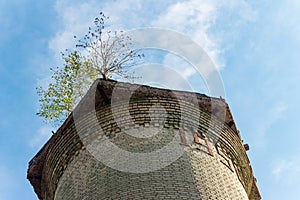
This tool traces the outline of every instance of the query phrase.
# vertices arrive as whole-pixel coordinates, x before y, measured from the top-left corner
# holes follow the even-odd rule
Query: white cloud
[[[201,46],[215,62],[221,65],[218,60],[218,55],[220,52],[216,43],[211,37],[209,33],[209,29],[214,25],[216,19],[217,13],[218,2],[214,0],[210,1],[202,0],[189,0],[175,3],[167,8],[166,12],[161,13],[159,17],[154,21],[153,20],[152,25],[164,28],[169,28],[180,32],[185,34],[189,36]]]
[[[299,182],[300,170],[300,155],[297,156],[285,159],[279,159],[275,160],[272,164],[272,174],[273,174],[276,181],[284,182],[288,184]]]
[[[272,117],[272,121],[270,122],[276,121],[284,117],[284,114],[288,108],[287,104],[283,103],[280,103],[272,109],[270,113]]]
[[[141,0],[127,0],[105,1],[90,0],[82,2],[78,1],[64,0],[57,0],[55,8],[57,12],[57,18],[59,18],[61,22],[59,29],[55,37],[51,40],[50,45],[50,49],[55,51],[59,50],[59,51],[63,50],[67,48],[74,48],[76,41],[72,39],[74,35],[79,36],[83,36],[88,29],[89,26],[93,25],[94,18],[98,16],[99,12],[104,12],[109,18],[106,25],[111,26],[112,30],[128,29],[135,28],[143,26],[147,26],[151,20],[150,14],[153,9],[148,8],[151,7],[151,2],[154,4],[155,1],[150,1],[145,2]]]
[[[299,12],[300,6],[300,2],[297,0],[289,0],[287,1],[283,1],[276,5],[276,12],[273,13],[272,17],[273,19],[270,25],[274,32],[282,37],[286,37],[286,40],[293,40],[293,41],[298,43],[299,46],[300,42],[299,35],[300,29]]]
[[[258,117],[257,118],[257,122],[253,128],[254,130],[253,136],[255,136],[255,139],[253,145],[257,147],[265,147],[266,142],[266,137],[268,132],[272,126],[274,124],[279,120],[285,117],[285,114],[288,108],[288,106],[286,103],[280,102],[282,103],[277,103],[272,107],[271,107],[267,113],[262,113],[262,115]]]
[[[222,59],[222,36],[216,37],[220,32],[214,33],[212,29],[216,24],[217,19],[224,16],[224,13],[239,13],[236,15],[241,15],[243,19],[248,20],[251,16],[251,9],[247,3],[243,0],[231,0],[228,2],[223,2],[220,0],[179,0],[175,1],[169,0],[159,2],[152,0],[143,1],[141,0],[129,0],[101,1],[91,0],[85,1],[57,0],[56,3],[57,18],[61,21],[57,32],[54,38],[49,42],[49,47],[55,54],[55,60],[62,60],[59,52],[67,48],[74,48],[76,42],[73,38],[74,35],[83,36],[89,26],[93,24],[93,20],[98,14],[98,12],[102,11],[111,18],[108,25],[112,26],[112,30],[120,29],[127,30],[145,27],[158,27],[173,30],[184,34],[196,42],[208,55],[212,60],[218,69],[222,68],[223,64]],[[182,65],[181,75],[185,78],[189,78],[195,74],[195,70],[189,68],[185,68],[185,63],[179,61],[170,67]],[[198,53],[186,42],[185,46],[180,43],[172,42],[173,46],[180,45],[177,49],[182,49],[189,50],[189,54],[192,58],[199,57]],[[201,76],[207,76],[211,73],[210,68],[201,72]],[[161,35],[162,43],[168,40],[168,35]],[[227,23],[237,23],[232,19]],[[170,59],[166,57],[166,62]]]
[[[169,53],[164,57],[163,64],[163,65],[168,66],[172,68],[178,72],[179,72],[182,77],[182,78],[187,79],[191,76],[196,73],[196,70],[187,62],[181,58],[177,56],[170,53]]]
[[[184,1],[179,1],[169,6],[164,13],[163,11],[156,20],[152,22],[152,25],[165,28],[169,28],[178,31],[187,35],[202,47],[211,58],[218,68],[223,68],[222,56],[223,50],[228,48],[223,46],[225,34],[223,29],[215,29],[219,26],[224,27],[223,23],[227,24],[227,32],[230,32],[226,39],[234,40],[232,37],[238,32],[241,24],[253,19],[255,15],[253,10],[248,3],[243,0],[230,0],[225,2],[218,0],[188,0]],[[238,16],[233,18],[233,15]],[[221,25],[216,24],[218,23],[222,23]],[[224,17],[226,20],[222,21]]]
[[[81,3],[74,1],[69,1],[57,0],[55,6],[57,13],[57,17],[60,21],[59,28],[55,36],[49,43],[49,47],[55,54],[55,58],[61,59],[60,52],[66,49],[72,49],[76,46],[76,41],[72,36],[83,36],[88,29],[88,28],[92,23],[99,10],[98,9],[99,6],[95,6],[95,1]]]
[[[53,130],[50,126],[44,126],[40,127],[37,131],[37,132],[29,142],[29,145],[34,148],[36,147],[40,147],[45,144],[47,140],[51,137],[52,133],[52,129]]]
[[[246,19],[251,18],[251,9],[245,1],[241,0],[231,0],[225,3],[219,0],[188,0],[174,1],[168,0],[159,2],[152,0],[145,1],[139,0],[127,0],[105,1],[101,2],[94,0],[79,2],[68,0],[57,0],[55,6],[58,17],[61,21],[61,27],[50,43],[50,48],[56,51],[60,51],[66,48],[74,47],[73,35],[82,35],[87,29],[97,15],[98,12],[103,11],[110,16],[110,23],[116,28],[128,29],[146,27],[156,27],[167,28],[181,32],[189,36],[205,49],[208,53],[219,66],[223,65],[218,58],[221,51],[220,46],[217,41],[210,32],[211,27],[215,25],[216,19],[220,12],[238,12]]]
[[[187,80],[183,78],[182,74],[178,71],[174,70],[174,68],[169,67],[165,65],[155,64],[144,64],[146,65],[141,65],[137,67],[134,69],[136,77],[137,76],[142,76],[142,79],[138,79],[134,81],[137,83],[151,85],[156,87],[160,87],[172,89],[183,90],[193,91],[193,89]]]
[[[201,92],[203,92],[208,93],[207,89],[208,89],[203,78],[199,72],[189,63],[182,58],[170,53],[167,53],[164,58],[162,65],[168,67],[177,72],[175,77],[173,77],[173,85],[181,79],[184,80],[189,83],[190,82],[192,78],[196,78],[198,80],[197,89],[194,86],[193,89],[185,87],[181,88],[174,88],[177,89],[187,89],[191,91],[198,91],[199,93],[199,88],[201,88]],[[165,76],[169,78],[169,73]],[[177,83],[176,86],[178,86]]]
[[[186,79],[187,79],[193,75],[195,74],[195,69],[194,69],[190,67],[191,68],[185,68],[182,72],[182,76]]]

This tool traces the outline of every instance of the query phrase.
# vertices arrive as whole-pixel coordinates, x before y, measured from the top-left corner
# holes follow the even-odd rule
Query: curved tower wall
[[[229,109],[224,100],[199,94],[160,89],[144,86],[111,81],[97,80],[90,91],[76,109],[77,116],[71,116],[33,159],[29,164],[28,177],[40,199],[165,199],[261,199],[245,149],[235,125]],[[163,163],[165,157],[172,157],[175,153],[169,150],[162,156],[150,157],[142,162],[133,156],[124,159],[124,154],[116,154],[114,149],[108,147],[102,148],[104,138],[108,138],[110,142],[126,152],[137,153],[147,155],[152,152],[158,152],[177,138],[181,154],[169,164],[163,165],[155,170],[151,170],[154,159],[158,159],[158,163]],[[102,157],[97,155],[108,155],[104,159],[111,158],[116,165],[110,165],[105,162],[100,162]],[[115,85],[119,86],[118,93],[114,98]],[[149,162],[149,170],[145,169],[145,162]],[[141,137],[137,134],[147,134]],[[126,134],[130,132],[137,135]]]

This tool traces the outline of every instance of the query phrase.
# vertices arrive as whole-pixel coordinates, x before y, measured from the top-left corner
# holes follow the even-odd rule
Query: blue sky
[[[277,1],[263,0],[259,1],[231,0],[222,1],[214,0],[197,0],[157,1],[125,0],[103,1],[89,0],[85,1],[63,0],[50,1],[18,0],[0,0],[0,93],[0,200],[37,199],[30,184],[26,179],[27,163],[43,145],[54,129],[44,123],[35,114],[38,108],[38,98],[35,92],[35,86],[47,83],[49,75],[49,68],[61,64],[60,51],[74,47],[73,35],[82,35],[100,10],[110,16],[112,28],[126,30],[144,27],[157,27],[170,29],[187,35],[200,45],[212,59],[220,71],[226,92],[226,98],[245,143],[250,145],[249,155],[263,199],[298,199],[299,194],[300,176],[299,120],[298,114],[300,110],[299,104],[300,62],[300,2],[296,0]],[[170,56],[166,56],[163,62],[172,66],[181,62]],[[198,88],[198,83],[193,73],[187,73],[185,78],[190,78],[193,87]],[[181,63],[176,70],[184,70],[185,63]]]

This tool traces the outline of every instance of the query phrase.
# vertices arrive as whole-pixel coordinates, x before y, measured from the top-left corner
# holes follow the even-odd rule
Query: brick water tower
[[[70,116],[29,163],[28,178],[40,200],[67,200],[130,199],[216,199],[257,200],[261,199],[247,154],[248,146],[243,144],[227,103],[221,98],[213,98],[202,94],[162,89],[147,86],[97,79],[88,92]]]

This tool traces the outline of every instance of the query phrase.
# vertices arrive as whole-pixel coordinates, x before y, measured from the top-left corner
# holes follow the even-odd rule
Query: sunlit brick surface
[[[110,81],[97,80],[93,86],[101,86],[102,90],[96,94],[96,102],[97,118],[91,117],[91,110],[94,106],[89,105],[89,93],[80,104],[82,116],[76,126],[71,116],[37,155],[31,160],[28,172],[28,177],[40,199],[62,200],[75,199],[172,199],[261,199],[259,194],[250,164],[238,132],[235,127],[229,108],[223,99],[212,98],[199,94],[158,89],[149,87],[141,86],[132,94],[129,104],[121,98],[115,103],[113,112],[107,99],[111,99],[111,93],[116,82]],[[148,153],[162,148],[170,142],[175,135],[181,138],[181,145],[184,150],[182,155],[178,159],[166,166],[158,170],[145,173],[134,173],[118,171],[107,166],[93,156],[93,152],[89,151],[86,144],[96,147],[101,144],[101,139],[105,136],[120,148],[130,152]],[[125,134],[128,130],[146,134],[158,133],[150,137],[140,138]],[[138,169],[140,163],[130,159],[124,166],[129,165]],[[113,116],[125,116],[129,108],[130,118],[124,117],[116,122]],[[123,91],[130,90],[131,85],[125,83],[121,85]],[[225,105],[225,112],[223,116],[220,110]],[[107,156],[111,153],[107,151]]]

